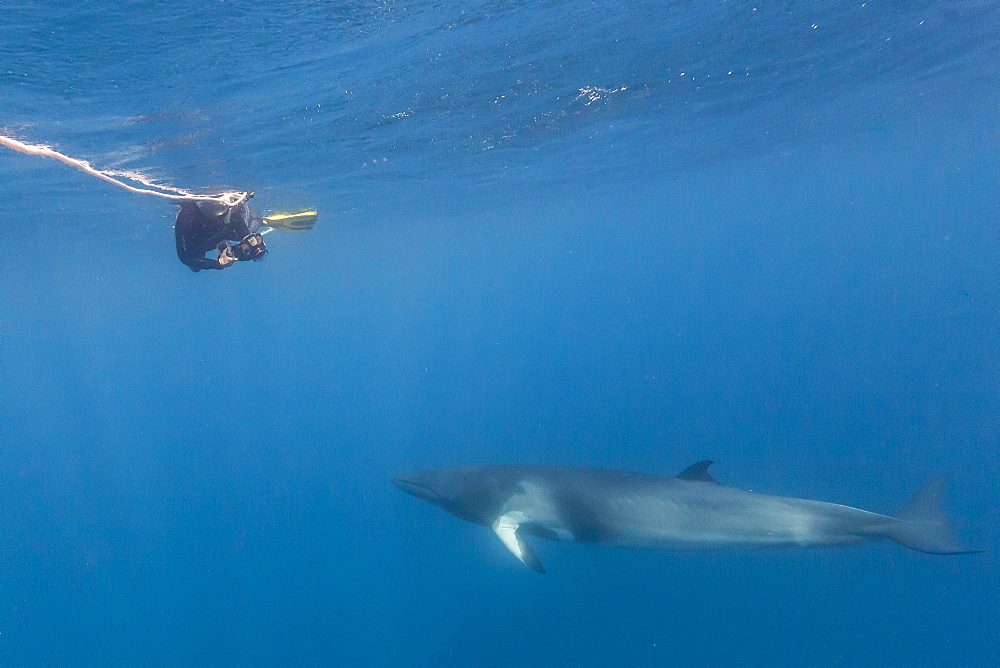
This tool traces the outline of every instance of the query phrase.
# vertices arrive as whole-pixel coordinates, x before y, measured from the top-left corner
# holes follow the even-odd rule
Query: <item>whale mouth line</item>
[[[391,481],[394,486],[416,497],[427,500],[432,500],[438,497],[436,493],[428,487],[411,481],[403,477],[394,477]]]

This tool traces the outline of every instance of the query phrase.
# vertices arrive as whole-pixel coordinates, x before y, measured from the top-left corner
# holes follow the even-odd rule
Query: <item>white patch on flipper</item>
[[[547,490],[527,480],[520,483],[520,489],[507,500],[499,514],[492,524],[492,528],[510,552],[516,556],[522,563],[539,572],[544,573],[544,569],[531,547],[524,539],[519,527],[530,522],[533,528],[550,531],[560,540],[573,540],[572,534],[562,525],[557,511]]]
[[[541,573],[546,572],[535,554],[528,544],[524,542],[518,534],[519,525],[528,518],[522,511],[511,511],[501,515],[494,521],[492,528],[511,553],[527,566]]]
[[[517,536],[517,530],[521,523],[525,521],[528,517],[522,511],[513,511],[499,516],[493,523],[492,528],[509,551],[520,560],[525,563],[524,550],[521,542]]]

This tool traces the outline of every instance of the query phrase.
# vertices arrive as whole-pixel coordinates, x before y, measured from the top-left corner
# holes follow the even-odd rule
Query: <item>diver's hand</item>
[[[218,259],[219,263],[223,266],[227,266],[232,263],[236,261],[236,259],[233,255],[230,247],[226,247],[220,251]]]

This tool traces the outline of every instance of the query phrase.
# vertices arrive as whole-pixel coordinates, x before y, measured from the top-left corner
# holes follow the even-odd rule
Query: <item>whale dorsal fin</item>
[[[693,464],[675,476],[676,478],[689,481],[694,481],[707,482],[717,484],[721,484],[708,472],[708,468],[714,463],[712,460],[706,460]]]
[[[544,574],[546,571],[531,548],[523,538],[522,533],[519,529],[522,518],[518,517],[519,513],[507,513],[501,515],[494,521],[492,528],[510,552],[526,565],[535,570]]]

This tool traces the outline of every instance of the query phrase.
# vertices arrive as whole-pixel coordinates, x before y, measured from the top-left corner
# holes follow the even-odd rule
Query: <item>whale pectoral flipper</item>
[[[541,573],[547,573],[531,548],[523,538],[519,530],[520,524],[518,518],[511,514],[502,514],[494,521],[492,528],[509,551],[527,566]]]

